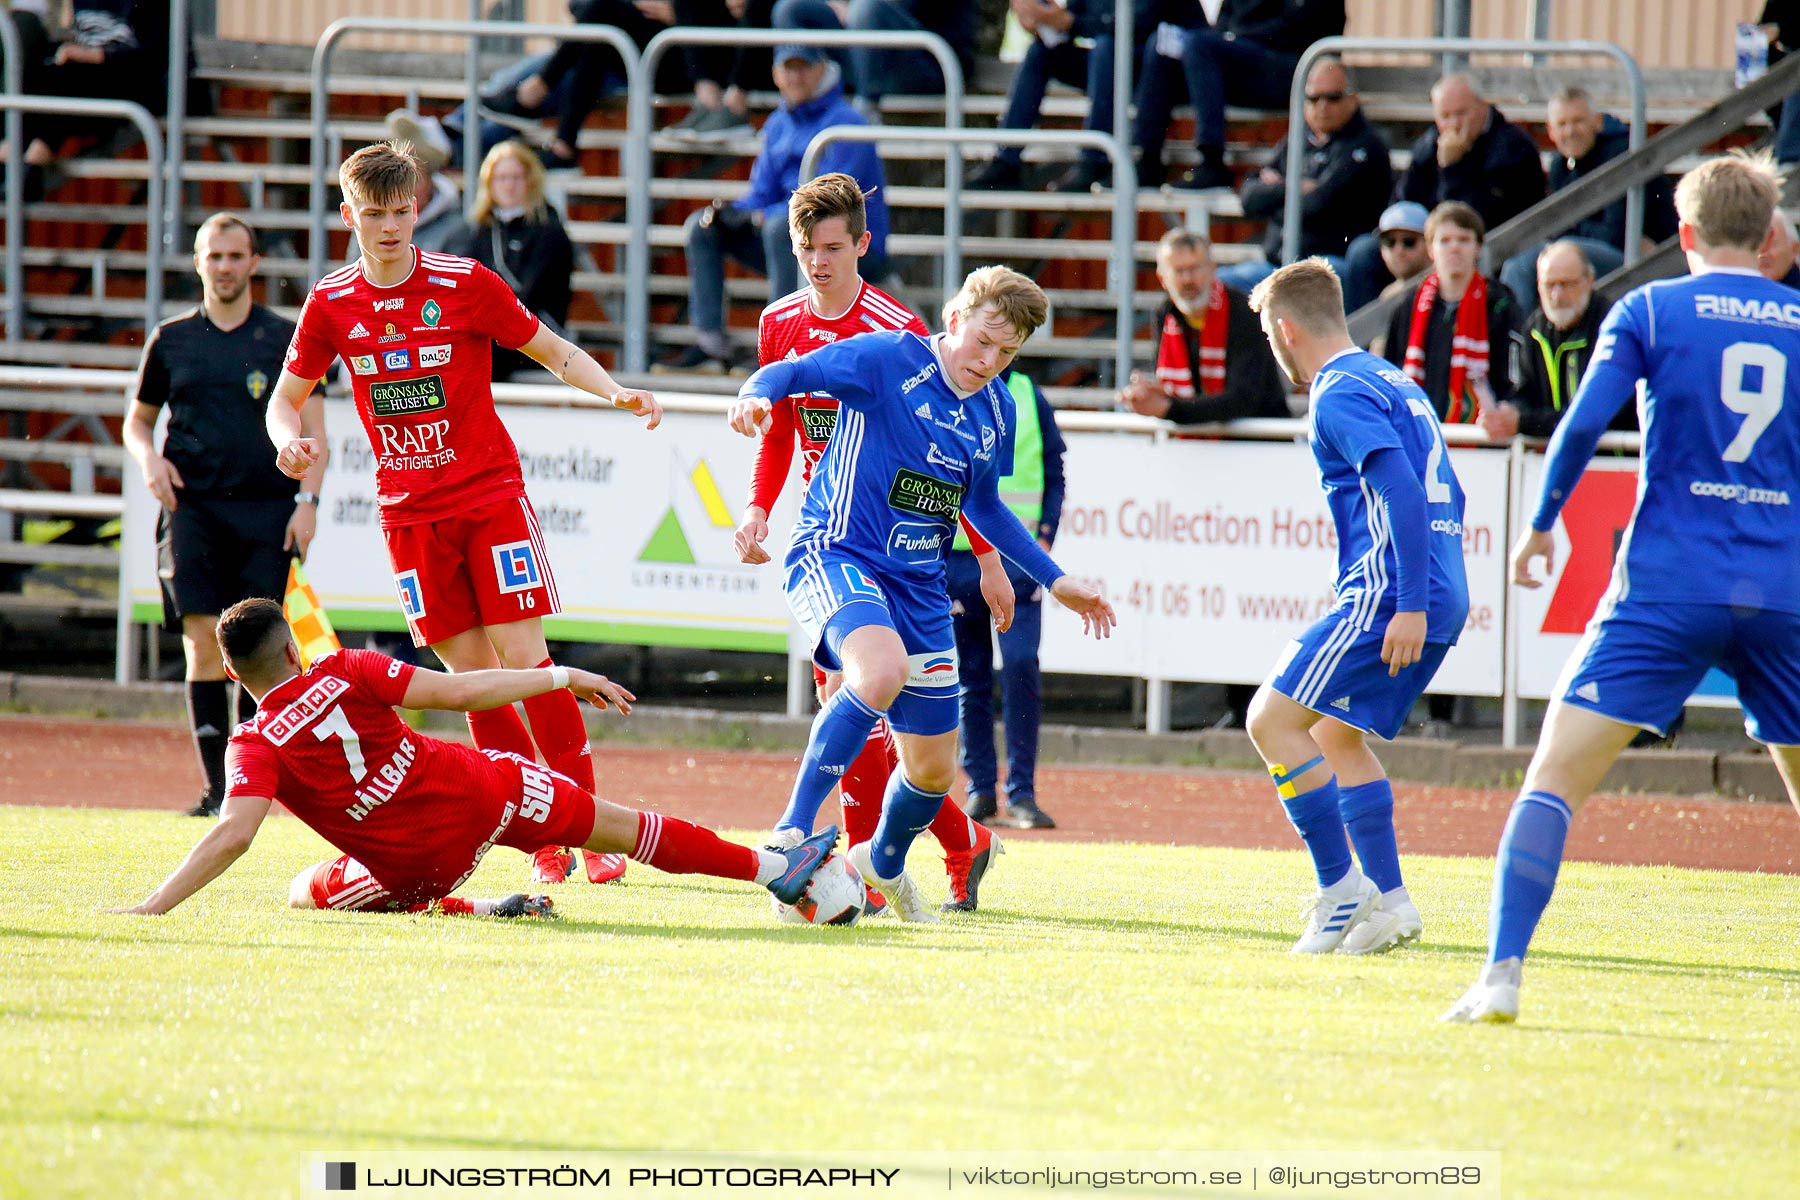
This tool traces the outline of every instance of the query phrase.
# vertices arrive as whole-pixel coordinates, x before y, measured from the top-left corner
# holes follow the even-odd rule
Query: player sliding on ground
[[[460,901],[450,896],[495,844],[532,853],[545,846],[575,845],[599,853],[620,853],[666,872],[706,874],[761,884],[784,903],[795,904],[838,836],[834,825],[785,853],[744,847],[677,818],[632,810],[597,799],[569,779],[514,754],[473,749],[420,734],[402,723],[393,706],[461,711],[486,709],[559,690],[626,713],[635,697],[603,676],[565,667],[442,674],[359,649],[333,653],[302,672],[297,648],[279,602],[256,598],[234,605],[220,617],[217,636],[227,672],[258,700],[258,714],[233,733],[227,756],[228,789],[219,820],[154,894],[125,913],[165,914],[223,873],[248,849],[275,799],[344,854],[300,872],[290,885],[289,904],[295,907],[414,912],[435,904],[451,912],[513,916],[548,912],[548,897],[511,896],[501,901]]]
[[[280,469],[298,478],[318,455],[315,442],[301,435],[298,414],[317,378],[341,356],[375,458],[377,504],[397,593],[416,645],[430,645],[451,672],[549,665],[541,619],[561,611],[538,520],[526,495],[518,453],[495,409],[490,380],[493,344],[520,350],[566,383],[658,425],[661,408],[649,392],[621,388],[599,364],[524,307],[499,275],[471,259],[417,250],[412,243],[419,167],[407,147],[378,143],[353,153],[341,167],[341,218],[360,244],[360,259],[320,279],[308,297],[266,416]],[[591,792],[595,776],[578,703],[561,690],[525,702],[530,733],[509,705],[468,716],[476,745],[544,760]],[[563,847],[547,846],[534,862],[533,881],[561,883],[571,863]],[[622,858],[586,855],[587,878],[599,884],[624,872]]]
[[[1249,707],[1247,731],[1271,774],[1282,803],[1313,859],[1319,890],[1294,953],[1381,952],[1421,936],[1422,918],[1402,883],[1390,785],[1365,736],[1395,737],[1463,627],[1468,607],[1462,548],[1463,493],[1446,455],[1438,419],[1425,393],[1398,368],[1354,346],[1348,333],[1339,280],[1322,259],[1312,258],[1282,268],[1255,288],[1250,299],[1281,367],[1296,384],[1309,386],[1311,443],[1340,546],[1334,608],[1289,645]]]
[[[928,331],[918,316],[859,276],[858,263],[869,247],[864,193],[853,176],[828,173],[797,187],[789,200],[789,220],[793,246],[805,287],[765,308],[759,325],[758,364],[764,366],[871,331],[903,329],[924,336]],[[734,538],[739,560],[752,565],[771,561],[763,544],[770,533],[767,521],[789,473],[796,437],[802,454],[802,485],[809,483],[837,422],[838,403],[831,395],[817,392],[773,398],[770,430],[758,445],[750,499]],[[868,840],[877,828],[887,783],[899,760],[885,721],[877,721],[863,748],[846,769],[839,787],[844,833],[849,848]],[[930,826],[944,850],[951,893],[945,911],[975,911],[980,884],[995,855],[1003,851],[998,839],[947,798]],[[982,566],[982,593],[1003,632],[1010,626],[1014,595],[999,555],[971,529],[971,542]],[[819,807],[808,792],[801,807],[790,803],[766,843],[774,849],[792,845],[811,833]],[[821,704],[842,684],[842,673],[827,673],[815,666],[815,683]],[[871,890],[866,916],[878,916],[887,910],[884,896]]]
[[[1758,274],[1758,253],[1768,242],[1781,184],[1769,160],[1733,155],[1707,161],[1683,177],[1676,190],[1680,242],[1693,274],[1640,287],[1619,300],[1602,324],[1594,354],[1571,407],[1550,442],[1538,508],[1512,554],[1513,582],[1533,588],[1532,559],[1553,565],[1555,522],[1613,416],[1638,394],[1643,442],[1636,509],[1617,555],[1611,584],[1554,690],[1537,748],[1499,844],[1490,912],[1488,957],[1480,978],[1442,1018],[1452,1022],[1511,1022],[1517,1017],[1523,958],[1553,891],[1571,819],[1640,729],[1663,735],[1707,671],[1716,665],[1736,678],[1749,736],[1768,745],[1793,803],[1800,805],[1800,514],[1791,496],[1800,478],[1800,315],[1795,292]]]
[[[906,921],[936,921],[905,869],[906,850],[942,809],[956,769],[958,677],[944,562],[960,513],[1100,637],[1110,636],[1115,611],[1096,588],[1066,576],[998,497],[997,482],[1012,460],[1013,401],[995,381],[1047,315],[1047,300],[1032,280],[1001,266],[973,271],[946,310],[947,333],[930,338],[903,331],[871,332],[823,347],[801,358],[766,365],[744,383],[728,417],[734,430],[753,437],[770,423],[771,398],[826,391],[839,402],[836,424],[809,485],[785,561],[785,592],[821,670],[842,671],[844,681],[815,718],[789,809],[814,814],[884,716],[895,733],[899,754],[873,838],[851,850],[849,859]]]

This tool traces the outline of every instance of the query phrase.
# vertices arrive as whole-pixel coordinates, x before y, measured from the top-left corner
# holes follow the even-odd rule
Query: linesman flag
[[[300,560],[295,558],[291,559],[284,602],[284,613],[298,644],[302,670],[309,669],[313,662],[342,648],[327,614],[307,578]]]

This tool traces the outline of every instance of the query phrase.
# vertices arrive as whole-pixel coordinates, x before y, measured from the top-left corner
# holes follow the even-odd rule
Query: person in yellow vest
[[[961,764],[967,781],[967,815],[984,824],[998,822],[998,773],[994,735],[994,623],[980,591],[980,568],[965,535],[959,532],[947,560],[947,584],[960,667]],[[1042,706],[1039,658],[1042,589],[1009,559],[1006,564],[1017,598],[1012,627],[997,635],[1002,662],[1000,677],[1007,760],[1007,822],[1017,828],[1055,828],[1054,820],[1036,804],[1035,774]],[[1047,552],[1052,548],[1063,504],[1065,444],[1050,405],[1032,381],[1015,367],[1001,378],[1014,400],[1017,426],[1013,467],[998,484],[1002,498]]]

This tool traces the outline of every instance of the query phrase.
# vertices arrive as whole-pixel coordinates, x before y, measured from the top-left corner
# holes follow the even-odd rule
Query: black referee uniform
[[[133,399],[156,409],[168,405],[171,415],[162,453],[179,472],[184,483],[175,511],[161,510],[158,529],[158,561],[167,622],[178,629],[182,615],[217,615],[236,601],[252,597],[283,598],[291,552],[282,548],[300,484],[277,470],[265,423],[267,398],[279,375],[296,325],[257,303],[241,326],[221,331],[199,308],[161,323],[146,346]]]

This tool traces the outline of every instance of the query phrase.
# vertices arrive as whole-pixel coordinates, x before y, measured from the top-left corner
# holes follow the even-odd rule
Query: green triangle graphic
[[[675,510],[671,507],[639,556],[639,561],[675,563],[691,565],[697,561],[678,520]]]

